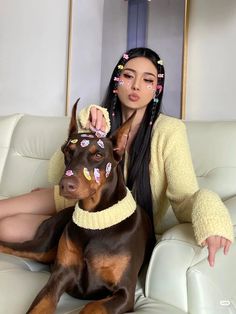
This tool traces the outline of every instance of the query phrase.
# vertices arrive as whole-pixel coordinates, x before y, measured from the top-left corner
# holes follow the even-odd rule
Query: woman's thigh
[[[22,195],[8,199],[0,200],[0,220],[9,216],[12,216],[20,214],[25,214],[48,215],[53,215],[56,211],[54,199],[54,191],[52,187],[47,189],[41,189]]]
[[[13,242],[22,242],[33,239],[34,236],[40,224],[46,219],[50,217],[51,216],[45,215],[22,214],[18,214],[11,216],[7,217],[0,220],[0,240],[4,241]]]

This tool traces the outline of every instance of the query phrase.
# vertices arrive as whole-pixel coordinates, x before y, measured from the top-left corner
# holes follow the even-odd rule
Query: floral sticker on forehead
[[[80,144],[82,148],[83,147],[87,147],[90,143],[90,141],[88,140],[84,140],[86,139],[82,140]]]
[[[100,138],[97,142],[97,143],[100,147],[104,149],[104,143]]]

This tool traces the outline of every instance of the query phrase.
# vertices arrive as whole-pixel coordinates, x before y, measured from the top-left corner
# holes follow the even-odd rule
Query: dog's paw
[[[102,301],[97,301],[89,303],[78,313],[81,314],[109,314],[108,312],[101,302]]]

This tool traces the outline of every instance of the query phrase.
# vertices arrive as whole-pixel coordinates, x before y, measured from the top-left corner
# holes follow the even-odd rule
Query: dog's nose
[[[61,180],[60,184],[60,188],[62,192],[66,194],[69,193],[75,192],[76,188],[76,184],[72,179],[68,178],[65,178]]]

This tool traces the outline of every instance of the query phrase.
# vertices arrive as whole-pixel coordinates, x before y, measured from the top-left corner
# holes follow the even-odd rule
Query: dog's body
[[[123,176],[119,165],[119,161],[124,152],[128,133],[131,126],[131,120],[122,126],[112,139],[100,138],[87,134],[78,134],[76,122],[76,106],[74,106],[70,127],[69,138],[62,149],[65,156],[66,171],[60,183],[61,194],[66,197],[78,199],[79,207],[65,209],[41,224],[33,240],[22,243],[12,243],[0,242],[0,251],[24,257],[29,257],[41,262],[50,263],[55,262],[48,282],[35,299],[27,313],[47,314],[54,313],[61,294],[65,291],[77,298],[98,300],[89,303],[79,312],[83,314],[115,314],[124,313],[133,309],[135,288],[139,271],[146,257],[150,255],[154,240],[152,224],[146,213],[134,203],[130,193],[125,186]],[[121,216],[115,216],[119,209]],[[124,204],[127,208],[121,209]],[[114,205],[119,207],[117,211]]]

